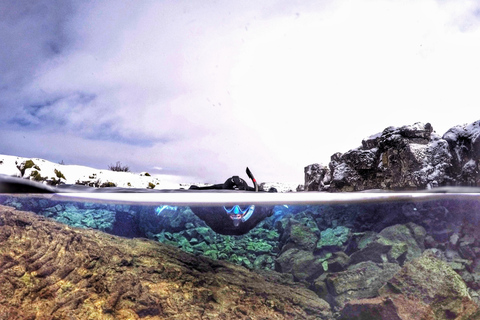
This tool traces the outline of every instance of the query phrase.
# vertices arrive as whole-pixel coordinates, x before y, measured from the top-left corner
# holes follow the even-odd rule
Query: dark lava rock
[[[435,319],[455,319],[466,318],[476,313],[479,316],[477,307],[472,300],[468,292],[467,286],[458,274],[446,263],[438,259],[429,253],[425,253],[422,257],[416,259],[407,264],[389,281],[385,287],[379,291],[382,296],[389,296],[393,299],[398,295],[403,295],[405,299],[421,301],[431,307],[435,315]]]
[[[378,296],[378,290],[400,269],[399,265],[392,263],[377,264],[371,261],[367,261],[350,266],[347,270],[340,272],[328,274],[326,278],[326,282],[331,298],[327,300],[340,307],[343,307],[347,301],[354,299],[369,298]]]
[[[325,187],[324,183],[324,179],[330,175],[330,171],[329,171],[328,167],[322,166],[319,164],[313,164],[308,166],[304,168],[305,174],[305,184],[303,189],[307,191],[316,191],[323,190]]]
[[[387,297],[378,297],[374,298],[349,301],[342,310],[339,320],[403,320],[436,320],[430,307],[424,305],[419,301],[406,299],[406,300],[397,299],[393,300]]]
[[[286,250],[293,247],[309,251],[313,251],[317,243],[319,230],[318,229],[313,221],[306,219],[302,219],[302,221],[287,217],[281,220],[285,226],[282,231],[280,241],[283,246],[282,252]],[[307,225],[308,223],[314,226]]]
[[[453,174],[460,185],[471,186],[478,186],[480,181],[480,174],[478,160],[480,157],[480,120],[468,125],[456,126],[450,129],[444,134],[442,138],[447,141],[451,151],[453,167]]]
[[[350,257],[352,263],[357,263],[363,261],[371,261],[379,263],[388,262],[396,263],[403,265],[405,261],[411,260],[420,256],[425,249],[424,245],[426,233],[424,228],[413,223],[401,224],[394,225],[386,228],[369,240],[367,244],[361,246],[358,251],[354,252]]]
[[[329,228],[321,231],[320,238],[316,246],[316,250],[322,252],[322,251],[333,252],[343,250],[345,245],[348,240],[350,236],[350,229],[343,226],[339,226],[335,228]]]
[[[478,160],[480,156],[480,120],[471,124],[454,127],[448,130],[442,137],[435,133],[432,126],[428,123],[420,123],[399,127],[388,127],[383,132],[373,135],[362,141],[362,146],[343,153],[336,153],[332,155],[328,168],[318,164],[309,165],[305,169],[305,191],[358,191],[372,189],[407,190],[413,190],[452,185],[467,186],[480,186],[480,173]]]
[[[329,305],[309,290],[274,272],[258,274],[236,265],[189,254],[173,247],[143,239],[128,239],[110,235],[99,231],[73,228],[34,213],[19,211],[11,207],[0,206],[0,319],[235,319],[332,319]]]
[[[364,319],[399,319],[404,320],[419,319],[439,319],[443,320],[452,319],[479,319],[480,315],[478,308],[469,295],[467,287],[459,275],[447,264],[429,253],[425,253],[423,256],[408,263],[399,271],[379,290],[379,296],[372,299],[364,299],[349,301],[341,311],[341,319],[357,320]]]
[[[328,269],[327,257],[314,256],[312,252],[293,248],[291,248],[281,254],[275,261],[275,270],[284,273],[291,273],[297,281],[301,281],[305,280],[310,281],[316,278]]]

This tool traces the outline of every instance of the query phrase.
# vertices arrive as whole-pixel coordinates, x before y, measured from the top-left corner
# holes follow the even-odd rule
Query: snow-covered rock
[[[434,187],[451,185],[472,186],[480,186],[479,162],[480,156],[480,120],[471,124],[453,127],[441,137],[433,131],[433,127],[429,124],[420,123],[399,127],[388,127],[383,132],[375,134],[363,140],[361,147],[350,150],[343,154],[339,153],[333,154],[328,168],[319,164],[308,165],[305,169],[305,191],[358,191],[372,189],[407,190],[426,189]]]
[[[456,126],[450,129],[443,135],[443,139],[447,141],[452,154],[453,170],[453,175],[460,184],[470,186],[475,186],[479,185],[480,179],[479,169],[480,149],[480,120],[470,124],[461,126]]]
[[[259,186],[259,190],[266,191],[272,190],[270,189],[273,188],[278,192],[283,192],[281,193],[290,192],[296,192],[298,189],[298,184],[291,183],[271,182],[261,182]]]

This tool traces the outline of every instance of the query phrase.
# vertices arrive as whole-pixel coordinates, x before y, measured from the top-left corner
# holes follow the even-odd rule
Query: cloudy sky
[[[145,171],[184,181],[222,182],[231,175],[245,176],[245,167],[249,166],[259,181],[303,182],[303,167],[316,162],[327,164],[333,153],[347,151],[360,145],[363,138],[390,127],[429,121],[440,135],[453,126],[479,120],[480,48],[480,2],[463,0],[393,0],[317,1],[255,0],[240,1],[132,0],[73,1],[67,0],[2,0],[0,6],[0,154],[45,158],[51,161],[105,168],[119,160],[135,172]]]

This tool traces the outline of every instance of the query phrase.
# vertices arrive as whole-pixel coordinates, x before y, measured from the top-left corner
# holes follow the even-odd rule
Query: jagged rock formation
[[[433,131],[433,127],[429,124],[418,123],[401,127],[388,127],[382,132],[371,136],[363,140],[361,147],[350,150],[344,154],[338,153],[331,156],[331,161],[328,167],[317,164],[308,165],[305,169],[305,191],[358,191],[372,189],[405,190],[414,190],[431,188],[441,186],[476,186],[480,185],[479,161],[480,157],[480,120],[471,124],[454,127],[450,129],[441,137]]]
[[[0,206],[0,319],[213,319],[332,319],[329,305],[305,287],[294,283],[286,277],[274,272],[259,274],[229,263],[194,256],[172,247],[143,239],[127,239],[106,234],[96,230],[75,229],[36,214],[16,210],[10,207]]]

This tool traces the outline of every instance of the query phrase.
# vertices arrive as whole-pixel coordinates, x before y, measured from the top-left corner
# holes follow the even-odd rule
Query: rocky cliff
[[[480,186],[479,164],[480,154],[480,120],[468,125],[456,126],[450,129],[442,136],[435,133],[431,124],[418,123],[400,127],[388,127],[382,132],[371,136],[363,140],[361,146],[343,153],[336,153],[332,156],[328,167],[320,164],[313,164],[305,167],[305,191],[359,191],[371,189],[404,190],[412,190],[427,189],[440,186]]]

